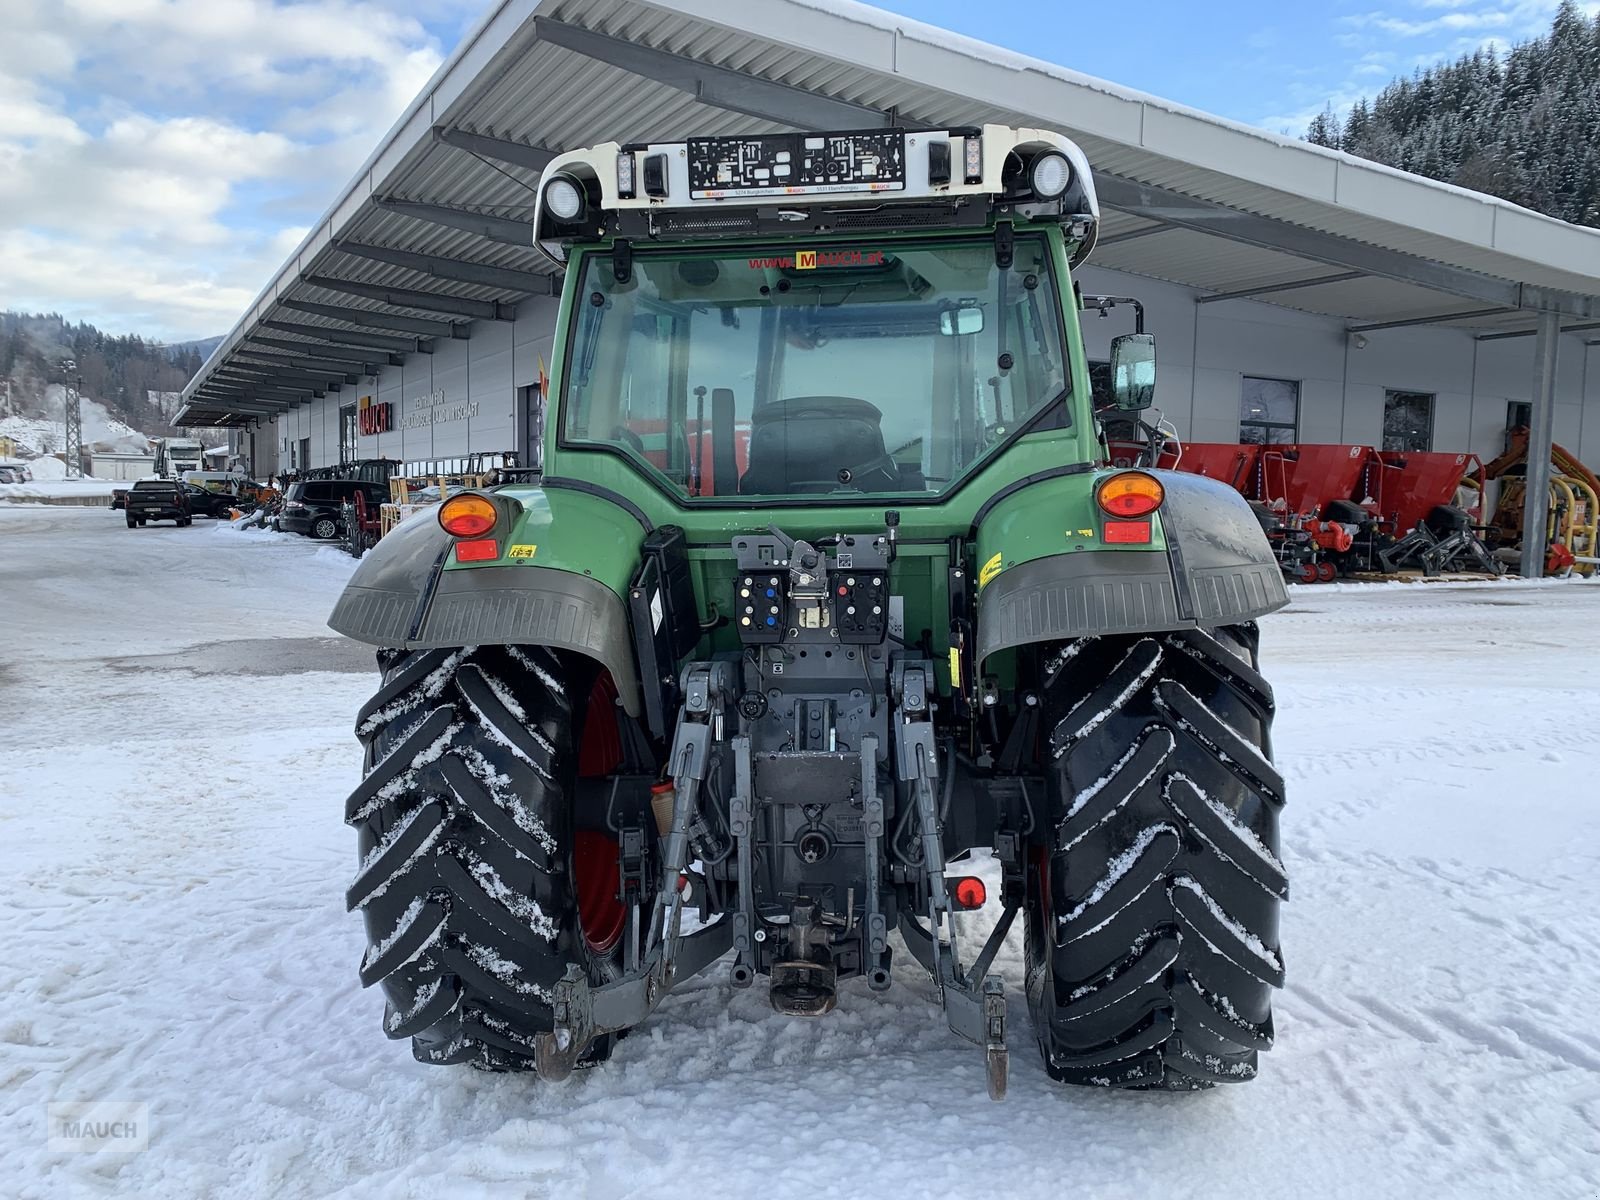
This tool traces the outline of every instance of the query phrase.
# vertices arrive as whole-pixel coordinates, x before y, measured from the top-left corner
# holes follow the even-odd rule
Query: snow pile
[[[62,459],[52,455],[46,455],[27,461],[25,465],[32,476],[31,482],[42,483],[62,480],[66,478],[66,464]]]
[[[65,479],[64,474],[47,480],[40,477],[36,464],[59,461],[52,459],[38,459],[28,464],[35,475],[34,481],[21,484],[0,484],[0,503],[35,504],[55,499],[109,500],[115,489],[124,489],[131,485],[124,481],[104,480],[91,478]]]
[[[1600,911],[1593,902],[1600,675],[1589,643],[1600,616],[1600,585],[1496,585],[1297,590],[1290,609],[1263,622],[1264,668],[1278,690],[1277,760],[1289,784],[1281,856],[1294,885],[1280,931],[1289,984],[1276,1000],[1277,1041],[1255,1082],[1201,1096],[1141,1096],[1063,1089],[1046,1078],[1025,1013],[1020,922],[996,963],[1011,998],[1011,1095],[1002,1105],[984,1100],[982,1053],[948,1033],[923,974],[897,946],[894,988],[880,996],[847,982],[835,1013],[814,1022],[774,1015],[761,988],[731,989],[725,963],[688,982],[601,1067],[554,1087],[523,1077],[423,1066],[383,1035],[384,999],[355,979],[367,942],[342,900],[360,856],[341,809],[361,770],[351,722],[376,685],[369,652],[330,637],[323,623],[350,571],[304,539],[239,530],[123,529],[120,515],[93,510],[0,508],[6,653],[0,672],[0,833],[5,849],[6,954],[0,957],[0,1190],[11,1196],[311,1197],[467,1196],[687,1198],[851,1194],[1143,1197],[1558,1198],[1594,1196],[1599,1178],[1600,1050],[1592,1000],[1600,981]],[[45,1143],[47,1103],[102,1098],[149,1104],[149,1150],[128,1156],[51,1152]],[[968,954],[994,909],[960,919]],[[993,862],[974,865],[999,896]]]

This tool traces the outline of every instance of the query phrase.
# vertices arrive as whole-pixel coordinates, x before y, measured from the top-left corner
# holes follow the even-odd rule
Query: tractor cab
[[[989,126],[964,130],[768,136],[621,146],[612,144],[560,156],[543,175],[537,230],[539,248],[568,269],[572,297],[549,463],[595,451],[624,461],[675,504],[874,499],[935,500],[954,491],[1027,432],[1074,431],[1085,411],[1068,270],[1091,246],[1100,217],[1083,152],[1057,133]]]

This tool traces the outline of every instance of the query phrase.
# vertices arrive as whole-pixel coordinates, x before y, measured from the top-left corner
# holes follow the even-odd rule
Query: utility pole
[[[74,359],[63,359],[60,364],[63,376],[65,417],[66,467],[65,474],[67,478],[81,478],[83,473],[82,466],[83,450],[81,412],[81,376],[76,374],[77,365]]]

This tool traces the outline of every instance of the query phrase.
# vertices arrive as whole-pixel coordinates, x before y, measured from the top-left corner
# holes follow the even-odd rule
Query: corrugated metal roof
[[[330,331],[355,327],[281,306],[283,298],[444,319],[426,309],[350,296],[304,282],[307,274],[475,300],[514,300],[523,292],[436,277],[417,267],[374,261],[338,249],[346,240],[486,266],[547,275],[550,266],[532,250],[377,207],[374,198],[402,198],[530,221],[537,171],[484,158],[435,140],[435,127],[457,128],[555,151],[604,141],[741,133],[775,128],[774,121],[702,103],[689,93],[540,39],[539,21],[563,22],[716,67],[936,126],[999,122],[1056,127],[1081,142],[1096,171],[1267,220],[1283,234],[1266,249],[1186,227],[1121,241],[1119,235],[1157,227],[1149,217],[1108,209],[1094,264],[1216,293],[1314,278],[1331,272],[1325,261],[1304,257],[1297,229],[1392,253],[1395,264],[1418,260],[1507,282],[1575,294],[1579,311],[1600,295],[1600,231],[1581,229],[1493,199],[1250,128],[846,0],[501,0],[466,38],[186,389],[189,420],[230,420],[238,415],[224,397],[207,399],[207,383],[267,318]],[[1375,276],[1263,295],[1265,301],[1367,323],[1480,311],[1485,305],[1401,280]],[[1463,328],[1521,328],[1530,318],[1512,312],[1506,318],[1461,320]],[[271,330],[314,354],[321,343]]]

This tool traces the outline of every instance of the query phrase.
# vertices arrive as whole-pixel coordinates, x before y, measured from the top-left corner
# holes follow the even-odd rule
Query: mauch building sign
[[[362,435],[370,436],[391,431],[393,427],[393,404],[389,402],[373,402],[370,396],[362,396],[359,403],[358,422],[359,431]]]
[[[436,390],[430,393],[414,397],[409,402],[409,410],[401,420],[401,429],[416,429],[463,419],[471,419],[478,414],[479,402],[470,400],[452,401],[447,399],[443,390]]]

